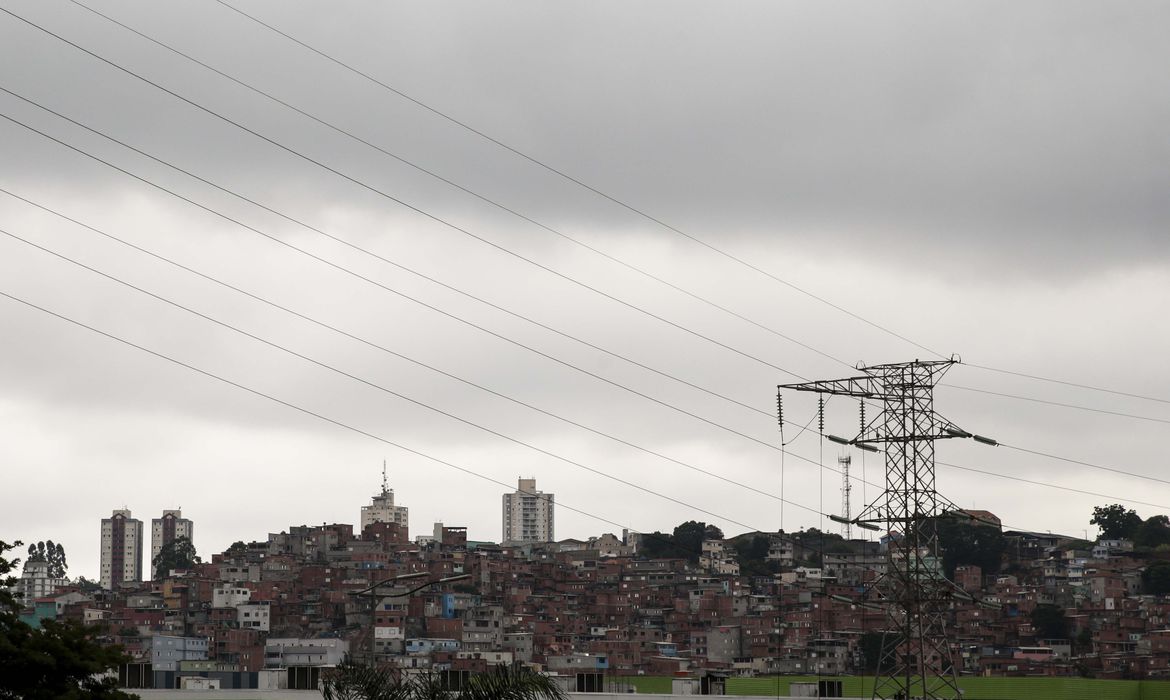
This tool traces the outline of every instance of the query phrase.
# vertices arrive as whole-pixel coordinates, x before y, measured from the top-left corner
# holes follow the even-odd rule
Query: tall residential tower
[[[517,492],[503,495],[503,507],[502,512],[503,532],[502,541],[506,544],[515,544],[529,542],[552,542],[554,537],[554,496],[537,490],[535,478],[526,479],[519,478]]]
[[[129,509],[113,510],[112,516],[101,521],[101,563],[100,582],[103,589],[114,590],[125,582],[140,582],[143,578],[143,521],[132,518]]]
[[[152,519],[151,568],[154,580],[160,578],[169,572],[159,572],[152,564],[163,547],[169,543],[180,537],[185,537],[193,543],[193,524],[191,520],[183,518],[180,510],[164,510],[161,518]]]

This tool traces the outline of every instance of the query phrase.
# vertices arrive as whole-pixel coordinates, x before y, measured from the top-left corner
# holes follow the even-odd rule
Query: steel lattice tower
[[[851,481],[850,477],[851,457],[850,455],[839,456],[837,461],[842,475],[842,502],[840,514],[846,522],[841,523],[842,527],[842,535],[845,540],[852,540],[852,534]]]
[[[943,575],[933,519],[957,508],[938,494],[935,487],[935,439],[971,436],[933,411],[933,387],[956,360],[917,361],[858,368],[863,376],[787,385],[778,388],[855,397],[880,404],[880,410],[853,440],[838,440],[870,449],[885,444],[886,484],[882,494],[849,522],[873,529],[879,522],[902,539],[890,538],[886,571],[873,586],[887,604],[887,628],[884,632],[873,697],[888,700],[908,700],[912,698],[956,698],[960,697],[951,646],[945,630],[946,615],[956,589]]]

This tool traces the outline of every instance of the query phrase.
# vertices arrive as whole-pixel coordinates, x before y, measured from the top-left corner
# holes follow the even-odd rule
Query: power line
[[[1002,447],[1079,465],[1119,474],[1147,480],[1170,484],[1170,480],[1165,480],[1155,477],[1147,476],[1142,474],[1104,466],[1070,458],[1011,445],[998,440],[994,442],[996,446]],[[972,391],[981,391],[977,390],[972,389]],[[1040,401],[1042,404],[1047,402]]]
[[[568,463],[635,489],[645,492],[724,521],[741,526],[753,531],[766,531],[692,505],[656,491],[608,474],[522,441],[469,421],[420,401],[351,374],[327,364],[260,337],[190,308],[106,273],[0,228],[0,233],[39,250],[153,298],[257,341],[316,365],[395,396],[401,399],[439,413],[445,416],[472,426],[496,436],[516,443],[557,459]],[[824,513],[800,503],[780,498],[774,495],[694,467],[622,440],[560,417],[543,410],[518,401],[507,396],[464,380],[458,377],[413,360],[405,356],[362,339],[261,298],[174,262],[132,244],[125,243],[129,246],[195,274],[202,278],[215,282],[240,293],[337,332],[394,355],[431,369],[444,375],[482,389],[493,394],[578,426],[671,461],[730,483],[795,506],[823,517]],[[44,312],[147,352],[211,377],[268,398],[273,398],[236,384],[212,374],[173,359],[66,317],[6,293],[0,290],[0,294]],[[1157,507],[1170,510],[1168,506],[1137,501],[1041,482],[1003,475],[941,462],[944,466],[1022,482],[1090,495]],[[118,242],[126,243],[118,238],[60,214],[54,211],[4,190],[0,190],[10,195],[58,215],[70,221]],[[341,424],[305,410],[310,414],[336,424]],[[569,509],[593,517],[597,516],[569,507]],[[388,442],[390,444],[411,451],[413,451],[396,443]],[[793,453],[785,452],[806,461],[811,461]],[[504,482],[500,482],[490,479],[488,480],[507,486]],[[620,525],[617,523],[602,519],[609,524]],[[362,434],[381,439],[358,430]],[[303,410],[289,404],[284,405]],[[421,455],[430,459],[434,459],[426,455]],[[283,404],[279,399],[272,399]],[[824,467],[830,471],[837,471]],[[869,483],[862,479],[862,483]]]
[[[867,319],[743,259],[692,234],[686,232],[614,196],[532,156],[418,99],[413,97],[366,73],[292,36],[223,0],[215,0],[221,5],[315,54],[457,126],[470,132],[543,169],[583,188],[637,215],[770,279],[885,333],[939,357],[943,355],[888,328]]]
[[[69,0],[74,4],[114,24],[131,33],[195,64],[235,84],[299,114],[331,130],[393,159],[413,169],[546,231],[619,265],[776,336],[840,364],[849,365],[842,360],[703,296],[665,279],[546,224],[530,217],[515,209],[475,191],[395,153],[290,103],[264,90],[239,79],[136,29],[77,0]]]
[[[262,337],[126,281],[0,228],[1,234],[121,285],[270,347],[334,373],[466,425],[602,477],[726,522],[750,529],[760,529],[699,507],[550,451],[449,412],[390,388],[366,379]]]
[[[79,321],[4,291],[0,289],[0,296],[135,349],[225,384],[281,405],[309,416],[425,459],[451,468],[468,475],[513,490],[513,485],[458,465],[321,414],[195,366]],[[641,531],[584,510],[567,505],[558,498],[557,506],[616,527]]]
[[[511,344],[669,409],[758,444],[769,449],[785,452],[802,461],[839,474],[839,471],[793,452],[787,452],[780,447],[694,413],[609,379],[474,323],[401,292],[269,234],[120,167],[0,112],[0,117],[25,128],[67,148],[206,211],[218,217],[363,281]]]
[[[537,158],[379,79],[341,60],[234,6],[225,0],[215,0],[222,6],[316,55],[372,83],[436,116],[489,142],[565,180],[574,184],[674,233],[681,235],[718,254],[863,323],[939,357],[945,355],[834,303],[714,245],[682,230]],[[970,363],[964,363],[971,367],[1074,387],[1163,403],[1170,403],[1170,399],[1155,397]],[[836,361],[842,362],[836,358],[827,356]]]
[[[1084,461],[1048,453],[1011,445],[1000,442],[999,446],[1018,451],[1055,460],[1096,469],[1132,477],[1165,484],[1170,484],[1169,480],[1096,464]]]
[[[336,426],[456,470],[465,474],[511,489],[512,485],[380,436],[292,403],[146,347],[54,311],[0,289],[1,296],[71,324],[207,377]],[[613,526],[633,530],[644,536],[655,538],[654,533],[649,533],[569,505],[558,499],[557,506]],[[768,532],[728,519],[726,521],[748,528],[750,532]],[[802,540],[802,547],[817,552],[817,548],[804,545]],[[700,508],[695,510],[709,514]]]
[[[76,126],[229,195],[349,248],[409,274],[530,324],[650,372],[762,415],[771,417],[771,413],[723,394],[658,369],[492,302],[405,265],[385,256],[284,213],[125,142],[0,85],[0,90]],[[7,116],[0,114],[11,121],[132,177],[142,180],[129,172]],[[170,194],[175,194],[164,188],[159,188]]]
[[[504,248],[482,238],[431,214],[406,203],[388,194],[374,188],[366,184],[356,180],[332,168],[306,156],[290,148],[272,140],[242,125],[227,118],[222,115],[192,101],[164,87],[145,78],[138,74],[112,62],[52,32],[10,12],[7,10],[3,10],[8,14],[66,43],[89,55],[110,65],[159,89],[201,110],[233,125],[239,128],[288,152],[326,169],[340,176],[386,197],[421,214],[453,228],[485,243],[517,257],[520,259],[530,263],[576,284],[580,284],[586,288],[608,298],[628,306],[633,309],[637,310],[670,325],[695,335],[701,338],[749,358],[755,360],[771,367],[798,377],[801,376],[754,356],[746,353],[700,333],[691,330],[641,308],[619,299],[597,289],[579,282],[558,272],[529,259]],[[1134,416],[1131,414],[1122,414],[1113,412],[1103,411],[1099,409],[1093,409],[1085,408],[1085,410],[1097,410],[1104,413],[1113,413],[1116,415],[1125,415],[1132,417],[1143,418],[1149,420],[1155,420],[1159,422],[1170,422],[1158,419],[1154,419],[1138,416]],[[1025,397],[1020,397],[1012,396],[1012,398],[1017,398],[1034,401],[1042,403],[1052,403],[1056,405],[1071,407],[1075,406],[1064,404],[1060,404],[1053,402],[1049,402],[1039,399],[1032,399]],[[150,40],[150,38],[122,24],[103,15],[100,15],[124,27],[128,30],[140,35]],[[230,79],[235,80],[235,79],[197,61],[196,62]],[[7,90],[5,91],[21,99],[31,102],[31,101]],[[973,391],[984,391],[984,393],[996,393],[994,392],[987,392],[983,390],[971,389]],[[86,7],[80,3],[76,3],[87,10],[91,8]],[[314,116],[305,114],[308,117],[316,119]],[[175,51],[185,57],[190,58],[180,52]],[[161,45],[165,47],[161,42],[155,42]],[[563,235],[558,232],[552,231],[559,235]],[[74,123],[78,123],[73,120],[68,120]],[[297,108],[286,105],[293,109]],[[522,217],[523,215],[513,212]],[[646,366],[639,363],[639,366]],[[62,115],[57,115],[67,119]],[[388,155],[394,155],[387,152]],[[541,225],[537,222],[533,222],[539,225]],[[376,147],[371,144],[366,144]],[[454,183],[449,183],[455,186]],[[736,313],[728,310],[731,313]],[[967,388],[965,387],[957,387],[960,388]],[[189,59],[194,61],[196,59]],[[277,98],[270,98],[275,100]],[[267,95],[267,93],[261,93]],[[286,104],[282,102],[280,104]],[[299,112],[302,110],[296,110]],[[135,149],[138,152],[142,152]],[[94,12],[97,14],[102,14]]]
[[[0,7],[0,11],[64,43],[195,108],[345,180],[494,249],[538,268],[552,275],[642,314],[736,354],[796,378],[804,378],[798,374],[764,359],[696,331],[572,277],[503,246],[434,214],[300,152],[173,91],[74,42],[4,8]]]
[[[770,443],[664,401],[544,352],[437,307],[377,281],[249,225],[140,176],[49,135],[7,115],[0,113],[0,117],[23,127],[76,152],[106,165],[133,178],[285,247],[309,257],[341,272],[470,327],[568,368],[679,413],[771,449],[781,449]],[[800,459],[806,458],[793,454]]]
[[[139,78],[139,79],[143,80],[156,87],[177,97],[177,98],[187,102],[200,109],[204,111],[206,111],[222,119],[224,119],[230,123],[250,133],[256,134],[259,138],[261,138],[265,140],[270,140],[254,132],[253,132],[245,127],[243,127],[239,125],[234,122],[229,121],[231,120],[226,120],[226,118],[222,117],[222,116],[210,111],[205,108],[201,107],[201,106],[194,103],[189,100],[178,95],[177,94],[170,91],[165,88],[162,87],[143,78],[132,72],[125,69],[120,66],[118,66],[107,60],[96,55],[89,51],[78,46],[72,42],[68,42],[70,41],[64,39],[53,33],[40,27],[39,26],[27,21],[22,18],[18,17],[20,16],[13,15],[13,13],[9,12],[6,10],[4,10],[6,13],[11,15],[39,29],[44,32],[49,34],[59,39],[60,39],[66,43],[68,43],[72,46],[73,46],[86,53],[97,58],[102,61],[107,63],[127,73]],[[37,133],[39,133],[44,136],[58,142],[58,143],[62,143],[62,145],[65,145],[71,148],[73,148],[72,146],[68,146],[68,144],[64,144],[64,143],[58,140],[48,136],[48,135],[34,129],[32,129],[26,125],[16,120],[6,117],[7,118],[11,121],[27,128],[29,128]],[[111,167],[115,167],[115,169],[117,169],[127,174],[137,178],[141,180],[143,178],[138,178],[138,176],[136,176],[129,172],[121,169],[122,168],[116,168],[116,166],[113,166],[107,162],[100,159],[96,159],[108,165],[111,165]],[[807,460],[807,458],[802,457],[799,455],[793,455],[801,459],[805,459],[805,460],[810,462],[811,463],[816,463],[811,461],[813,460]],[[15,93],[11,93],[11,92],[6,90],[6,92],[9,92],[9,94],[12,94],[17,97],[21,99],[26,99],[19,96],[20,95],[15,95]],[[185,198],[184,197],[185,201],[188,201],[194,204],[197,204],[197,206],[201,206],[202,208],[206,208],[207,207],[203,207],[192,201]],[[748,437],[748,439],[752,439],[755,440],[754,438],[751,438],[747,436],[744,436],[743,434],[733,430],[732,432],[735,432],[740,435],[746,437]],[[241,223],[234,220],[227,217],[223,217],[226,218],[228,218],[229,221],[233,221],[233,222],[238,224]],[[287,147],[280,146],[280,147],[290,151],[291,152],[295,153],[296,152],[292,151],[291,150],[286,148]],[[165,190],[165,188],[159,188],[172,194],[174,194],[175,193],[168,191],[170,190]],[[84,152],[74,148],[74,150],[78,150],[78,152],[80,152],[84,154]],[[684,413],[686,413],[693,416],[695,414],[691,414],[684,411]],[[775,447],[771,445],[767,445],[772,448],[775,449]],[[719,345],[718,341],[712,341],[715,342]],[[699,418],[702,420],[706,421],[706,419]],[[725,426],[720,426],[718,427],[722,427],[726,429]],[[326,167],[327,170],[328,168],[328,166],[324,166],[322,167]],[[340,175],[343,177],[347,177],[348,176]],[[513,342],[515,341],[511,341],[508,338],[509,342]],[[217,214],[219,213],[217,212],[212,212]],[[835,471],[831,469],[830,467],[830,471]],[[67,119],[69,119],[66,117],[62,117]],[[317,162],[315,161],[311,161],[315,163]],[[149,183],[147,184],[152,184],[153,186],[153,183]],[[391,197],[389,198],[393,199],[395,198]],[[538,263],[534,263],[537,264],[539,267],[539,264]],[[794,373],[794,376],[798,376],[800,375],[795,375]],[[603,378],[603,381],[607,381],[609,380],[604,380]],[[654,399],[650,399],[656,401],[658,401]],[[757,442],[762,442],[757,440],[756,440]],[[265,234],[260,234],[263,235],[267,235]],[[496,335],[496,334],[493,333],[493,335]],[[757,409],[752,409],[755,410],[759,410]],[[275,144],[277,145],[279,146],[279,144]],[[88,155],[90,154],[86,154],[84,155]],[[180,196],[180,198],[183,198],[181,196]],[[393,201],[397,201],[399,200],[395,200]],[[783,370],[781,371],[785,371],[787,370]],[[762,444],[766,444],[768,443],[764,443]],[[429,214],[426,215],[430,216]],[[429,307],[432,308],[433,310],[433,307]],[[0,8],[0,9],[4,9],[2,8]],[[424,214],[426,213],[424,212],[423,212]],[[489,333],[491,332],[489,331],[488,331]],[[554,358],[553,358],[554,360],[556,359]],[[558,362],[560,361],[558,360],[557,360]],[[775,367],[774,364],[773,367]],[[74,120],[69,120],[72,121]],[[78,122],[73,122],[76,123]],[[89,156],[92,157],[94,156]],[[187,171],[182,171],[185,172]],[[179,196],[179,195],[175,195],[178,196]],[[250,201],[252,200],[247,200]],[[405,205],[408,206],[410,205]],[[239,224],[242,225],[244,224]],[[246,227],[249,228],[251,227]],[[256,229],[251,229],[254,230]],[[394,290],[389,290],[392,291]],[[669,323],[671,322],[666,322]],[[498,338],[499,336],[497,335]],[[595,376],[597,375],[592,375]]]
[[[1138,399],[1166,404],[1170,404],[1170,399],[1156,397],[1096,386],[1065,380],[1052,378],[1026,373],[1008,370],[970,363],[963,363],[968,366],[992,372],[1004,374],[1050,383]]]
[[[1052,483],[1025,479],[943,462],[936,461],[936,464],[948,467],[1021,482],[1067,491],[1166,509],[1170,511],[1170,506],[1165,506],[1088,491]],[[1170,480],[1165,480],[1132,472],[1104,466],[1051,454],[1018,447],[1001,442],[996,442],[999,446],[1053,459],[1068,462],[1087,467],[1147,480],[1170,484]],[[860,483],[882,488],[862,478]],[[864,461],[864,451],[860,452]],[[862,404],[869,405],[863,399]],[[1027,528],[1014,528],[1023,530]]]
[[[1096,413],[1165,424],[1170,424],[1170,419],[1166,419],[1115,411],[1110,410],[1031,397],[987,390],[952,384],[939,385],[944,388],[949,388],[1012,399]]]
[[[10,12],[9,14],[11,14]],[[839,360],[838,362],[840,362]],[[75,47],[75,44],[74,45]],[[87,51],[87,53],[88,53],[88,52]],[[742,524],[742,523],[741,522],[741,524]],[[745,525],[745,527],[746,527],[746,526]]]
[[[937,465],[964,471],[1045,487],[1122,502],[1148,506],[1158,508],[1170,512],[1170,505],[1163,505],[1094,492],[1051,483],[1038,481],[954,464],[940,461],[936,461]]]
[[[598,429],[562,416],[460,376],[446,371],[307,315],[182,264],[174,260],[89,225],[42,204],[33,201],[0,187],[1,192],[95,233],[107,239],[146,255],[205,280],[330,331],[433,372],[560,421],[705,475],[773,499],[783,500],[773,494],[655,451]],[[816,513],[815,509],[790,501],[792,505]],[[39,248],[37,245],[18,237],[12,237]],[[56,253],[52,253],[75,264],[80,264]]]

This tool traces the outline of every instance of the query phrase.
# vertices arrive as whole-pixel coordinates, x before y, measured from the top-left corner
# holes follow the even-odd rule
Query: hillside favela
[[[898,531],[848,539],[839,529],[728,534],[704,522],[690,521],[652,533],[607,532],[583,539],[555,539],[555,495],[538,491],[536,479],[520,478],[515,492],[503,496],[501,538],[477,541],[457,524],[435,523],[412,537],[409,510],[386,484],[360,510],[360,524],[292,525],[205,557],[197,553],[197,522],[172,509],[146,521],[121,508],[101,520],[101,581],[66,578],[67,558],[52,542],[31,545],[14,590],[22,594],[21,618],[34,628],[50,620],[72,620],[100,627],[99,644],[120,646],[126,656],[116,668],[117,686],[129,689],[313,690],[345,663],[365,663],[406,673],[434,673],[453,688],[500,665],[538,669],[571,693],[633,693],[851,697],[870,693],[888,623],[885,609],[865,599],[905,542]],[[966,697],[1059,697],[1079,685],[1100,693],[1142,688],[1140,697],[1154,697],[1147,681],[1170,677],[1170,520],[1160,514],[1143,520],[1124,506],[1110,503],[1085,514],[1098,536],[1091,539],[1005,529],[993,512],[956,510],[932,519],[940,554],[929,564],[956,584],[942,618],[950,651]],[[1086,679],[1127,680],[1115,689]]]
[[[873,700],[1170,700],[1170,79],[1170,3],[1165,0],[833,0],[328,0],[0,0],[0,700],[678,700],[693,696]]]

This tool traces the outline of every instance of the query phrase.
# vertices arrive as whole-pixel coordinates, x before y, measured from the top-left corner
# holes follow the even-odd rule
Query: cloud
[[[500,13],[477,5],[298,8],[259,3],[249,10],[513,145],[920,345],[978,363],[1167,397],[1170,379],[1159,360],[1169,339],[1155,322],[1167,284],[1165,124],[1160,5],[878,6],[530,5]],[[489,197],[751,319],[757,326],[654,282],[204,73],[69,4],[19,3],[14,10],[336,169],[642,310],[607,299],[310,165],[8,19],[5,86],[320,229],[466,292],[447,289],[241,202],[1,95],[0,110],[269,234],[273,242],[4,122],[0,186],[386,348],[600,431],[774,494],[810,507],[835,513],[838,477],[776,451],[773,386],[800,378],[849,376],[852,363],[909,360],[926,352],[671,233],[275,38],[220,7],[116,3],[102,10]],[[304,521],[355,519],[385,457],[418,533],[434,519],[471,526],[473,538],[496,538],[498,494],[506,490],[2,301],[4,415],[19,418],[19,437],[0,446],[0,459],[19,466],[6,493],[43,495],[0,500],[0,532],[66,541],[84,571],[95,571],[97,520],[126,501],[144,519],[181,502],[200,525],[202,553]],[[330,418],[508,483],[531,474],[559,500],[613,522],[559,513],[560,535],[671,527],[696,511],[529,450],[121,287],[0,236],[2,289]],[[211,284],[0,195],[0,227],[365,380],[570,459],[756,528],[780,525],[778,502],[529,410]],[[939,410],[968,428],[1023,446],[1147,474],[1158,458],[1158,424],[940,388]],[[1099,500],[940,468],[940,487],[1021,526],[1077,532]],[[1167,504],[1160,486],[1013,452],[946,443],[947,461]],[[951,383],[1157,417],[1162,407],[956,367]],[[25,533],[53,495],[86,507]],[[837,454],[807,432],[792,450],[832,468]],[[856,423],[855,405],[836,400],[830,418],[840,433]],[[471,298],[477,297],[615,353],[603,353]],[[820,525],[820,519],[786,506],[785,527]],[[334,262],[369,282],[280,245],[281,241]],[[808,420],[815,409],[792,397],[792,415]],[[378,285],[415,297],[464,321],[427,309]],[[675,381],[671,376],[748,405],[749,409]]]

